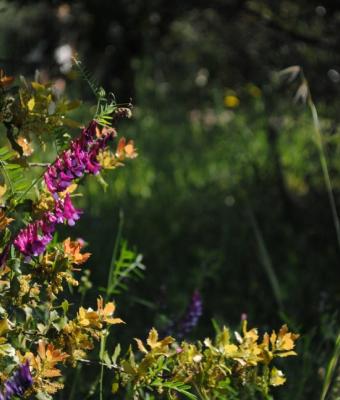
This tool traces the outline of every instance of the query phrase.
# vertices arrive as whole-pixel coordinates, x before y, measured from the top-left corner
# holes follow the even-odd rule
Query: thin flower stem
[[[17,203],[19,203],[34,186],[43,178],[45,171],[45,169],[42,174],[39,175],[25,191],[22,195],[18,198]],[[8,211],[8,212],[13,211],[13,210],[15,207],[16,206],[12,206]]]
[[[104,372],[104,368],[105,366],[103,362],[101,365],[99,384],[99,399],[102,400],[103,400],[103,390]],[[105,350],[106,344],[107,335],[103,335],[101,338],[100,349],[99,359],[102,361],[104,357]]]
[[[31,162],[33,163],[28,163],[28,166],[31,167],[45,167],[45,168],[50,166],[50,163],[45,163],[35,162]]]
[[[73,382],[69,398],[69,400],[73,400],[76,392],[76,390],[79,380],[81,370],[81,366],[82,365],[78,364],[76,370],[76,371]]]
[[[203,391],[201,391],[196,383],[193,383],[193,386],[196,392],[199,397],[200,400],[209,400],[209,399]]]

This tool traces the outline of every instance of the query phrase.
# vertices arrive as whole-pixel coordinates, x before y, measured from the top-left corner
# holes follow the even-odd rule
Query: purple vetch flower
[[[24,362],[26,363],[20,365],[18,369],[13,375],[12,377],[5,382],[4,387],[5,389],[3,394],[0,393],[0,400],[10,400],[14,396],[20,397],[24,395],[25,391],[30,388],[33,384],[33,379],[30,370],[28,361]]]
[[[22,253],[28,257],[37,256],[44,252],[46,246],[52,239],[52,235],[55,229],[55,223],[48,219],[46,213],[46,217],[40,220],[31,223],[21,230],[15,239],[14,242],[15,247]]]
[[[97,137],[96,131],[97,125],[96,121],[92,121],[87,128],[83,130],[78,138],[72,141],[69,147],[59,155],[53,164],[49,166],[44,175],[45,184],[55,200],[55,204],[54,209],[45,213],[41,219],[30,224],[20,231],[14,241],[15,247],[22,253],[28,257],[37,256],[45,251],[46,246],[52,239],[56,224],[66,222],[72,227],[80,217],[81,211],[75,208],[72,203],[68,192],[63,200],[58,193],[66,190],[72,183],[74,179],[81,178],[85,173],[98,174],[101,168],[98,158],[99,152],[107,146],[108,142],[114,138],[116,134],[115,129],[107,129],[101,136]]]
[[[54,214],[55,218],[56,218],[56,222],[61,223],[66,222],[71,226],[75,225],[75,221],[76,221],[80,218],[81,210],[76,209],[73,205],[71,201],[71,199],[69,193],[67,193],[64,200],[58,200],[56,203]]]
[[[202,314],[202,298],[198,290],[195,290],[192,296],[191,301],[183,317],[179,321],[176,325],[177,335],[180,339],[181,338],[190,332],[197,324]]]
[[[67,193],[64,199],[57,199],[55,202],[55,207],[53,211],[46,212],[41,219],[29,224],[19,232],[17,236],[14,240],[14,245],[20,252],[28,257],[37,256],[41,254],[45,251],[47,244],[51,242],[57,223],[60,224],[66,222],[72,227],[80,217],[81,211],[75,208],[72,203],[69,193]],[[0,262],[2,256],[0,254]]]
[[[86,166],[88,172],[93,174],[96,175],[98,174],[101,168],[101,167],[97,159],[100,147],[97,145],[95,145],[88,154],[88,156]]]
[[[45,182],[48,189],[52,194],[64,191],[68,187],[69,187],[74,179],[81,178],[85,173],[98,174],[101,168],[97,158],[100,150],[107,146],[108,141],[112,139],[115,134],[115,130],[108,130],[107,134],[99,138],[96,137],[96,131],[97,123],[92,120],[88,128],[84,129],[78,138],[71,142],[70,147],[59,155],[57,159],[48,169],[44,175]]]

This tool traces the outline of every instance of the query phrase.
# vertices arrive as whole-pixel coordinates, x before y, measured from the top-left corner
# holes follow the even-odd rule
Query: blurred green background
[[[161,330],[184,314],[193,292],[198,289],[203,297],[203,316],[189,337],[199,338],[212,333],[212,319],[238,328],[242,314],[246,313],[250,324],[262,330],[277,328],[284,322],[302,335],[298,348],[299,357],[287,361],[288,381],[284,389],[275,391],[275,399],[319,399],[327,364],[332,356],[339,327],[340,281],[339,249],[314,135],[312,116],[308,106],[293,99],[301,83],[299,76],[293,81],[278,79],[277,72],[292,65],[302,66],[320,116],[320,123],[336,202],[340,207],[340,132],[339,128],[340,54],[340,3],[333,1],[270,1],[214,0],[208,1],[125,0],[77,1],[0,1],[0,65],[10,75],[34,75],[37,68],[46,79],[56,79],[71,97],[94,101],[85,83],[70,79],[70,55],[76,52],[99,82],[122,102],[133,100],[134,118],[119,125],[119,133],[135,140],[139,157],[128,165],[104,176],[110,185],[106,193],[96,179],[88,179],[82,190],[85,195],[78,203],[86,212],[71,235],[83,237],[93,254],[89,266],[95,287],[105,286],[120,213],[124,215],[123,237],[142,254],[147,268],[143,280],[130,283],[128,291],[117,298],[118,313],[128,324],[117,333],[117,339],[130,342],[133,337],[143,337],[153,324]],[[328,399],[340,399],[340,367],[334,376]],[[76,116],[84,122],[90,117],[84,106]],[[93,302],[95,294],[89,293],[86,302]]]

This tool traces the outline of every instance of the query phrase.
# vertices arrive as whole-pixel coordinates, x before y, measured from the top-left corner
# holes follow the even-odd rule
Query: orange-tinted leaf
[[[91,255],[91,253],[81,253],[82,244],[78,241],[73,241],[72,242],[70,238],[67,238],[63,243],[65,255],[69,258],[71,262],[77,265],[82,264],[88,260],[88,259]]]
[[[23,155],[26,157],[30,156],[33,152],[34,151],[32,147],[30,142],[24,137],[23,136],[19,136],[17,140],[18,145],[19,144],[23,151]]]
[[[4,230],[4,229],[15,219],[6,217],[5,211],[2,209],[0,209],[0,231]]]
[[[10,76],[6,76],[3,70],[1,68],[0,70],[0,87],[4,88],[10,86],[14,80],[15,78]]]

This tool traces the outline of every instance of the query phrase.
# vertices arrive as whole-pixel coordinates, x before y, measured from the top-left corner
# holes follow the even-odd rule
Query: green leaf
[[[65,314],[68,312],[69,307],[69,303],[66,299],[62,302],[61,306]]]
[[[41,392],[37,392],[36,397],[37,400],[53,400],[53,397],[47,393],[43,392],[39,391]]]
[[[121,352],[121,347],[119,343],[118,343],[115,348],[114,352],[112,356],[112,361],[115,365],[117,362],[117,360]]]

